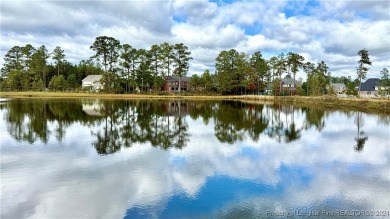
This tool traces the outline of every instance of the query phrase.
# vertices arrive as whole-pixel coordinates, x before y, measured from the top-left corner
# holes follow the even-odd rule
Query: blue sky
[[[105,35],[114,37],[137,48],[148,48],[152,45],[167,42],[174,44],[182,42],[191,49],[193,60],[188,74],[200,74],[207,69],[214,71],[215,59],[220,51],[233,49],[250,54],[260,50],[267,59],[280,53],[296,52],[304,56],[306,61],[315,62],[326,61],[332,75],[357,77],[355,71],[359,59],[357,52],[364,48],[368,50],[373,63],[367,77],[378,77],[381,69],[390,67],[390,1],[313,0],[291,1],[284,0],[270,1],[205,1],[201,0],[185,1],[164,0],[150,1],[64,1],[57,0],[45,1],[17,1],[5,0],[0,2],[0,22],[1,26],[0,65],[2,65],[6,52],[14,45],[22,46],[29,43],[37,47],[43,44],[50,50],[60,45],[65,51],[67,60],[76,64],[81,60],[90,58],[93,54],[89,47],[97,36]],[[298,77],[304,77],[304,73],[299,73]]]

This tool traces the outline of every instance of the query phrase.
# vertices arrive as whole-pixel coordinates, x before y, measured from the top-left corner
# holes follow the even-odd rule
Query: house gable
[[[331,89],[333,89],[333,91],[339,93],[343,93],[346,89],[346,87],[344,83],[331,83],[330,86]]]
[[[82,80],[82,86],[83,88],[87,87],[91,87],[96,90],[100,90],[102,87],[100,81],[102,77],[102,75],[88,75],[87,77]]]
[[[290,75],[286,75],[284,79],[282,79],[281,84],[283,88],[291,88],[300,86],[299,81],[297,80],[295,80],[295,86],[294,84],[294,80]]]

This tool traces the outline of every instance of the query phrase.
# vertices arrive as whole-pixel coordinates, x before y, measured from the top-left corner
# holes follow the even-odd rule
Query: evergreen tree
[[[101,60],[101,61],[104,66],[104,70],[107,71],[107,66],[109,66],[109,71],[112,72],[114,71],[115,64],[118,60],[119,55],[119,51],[121,47],[120,45],[120,41],[112,37],[102,36],[100,36],[95,39],[94,43],[90,46],[90,50],[91,49],[97,53],[91,58],[96,58],[97,60]]]
[[[390,85],[389,70],[387,68],[383,68],[380,72],[381,76],[382,74],[380,81],[380,94],[382,95],[386,95],[390,94]]]
[[[287,62],[288,62],[290,67],[289,69],[290,71],[293,75],[293,83],[295,89],[296,87],[296,83],[295,79],[296,75],[299,70],[299,68],[303,66],[304,58],[300,55],[296,53],[289,52],[287,56]]]
[[[53,51],[52,55],[54,56],[52,57],[55,61],[55,63],[57,67],[57,76],[59,76],[60,66],[61,65],[64,63],[65,59],[64,49],[63,51],[61,48],[62,47],[57,46]]]
[[[173,64],[174,56],[174,50],[173,46],[166,42],[165,42],[160,45],[161,52],[161,56],[162,64],[164,71],[163,76],[170,76],[171,72],[171,68]]]
[[[184,43],[174,44],[174,60],[173,58],[175,68],[173,72],[173,74],[179,77],[179,84],[178,91],[180,94],[181,90],[181,77],[186,76],[189,68],[189,62],[192,60],[191,53],[188,48],[188,47],[183,44]]]
[[[201,85],[205,91],[210,91],[213,87],[214,83],[212,75],[211,75],[209,70],[208,69],[204,71],[204,72],[201,76]]]
[[[269,67],[267,61],[263,58],[261,53],[262,52],[258,51],[251,56],[250,60],[250,64],[253,69],[255,74],[253,80],[254,83],[257,84],[257,89],[264,90],[268,83],[269,83],[271,75],[270,76]]]
[[[367,50],[363,49],[358,52],[359,57],[360,55],[360,59],[358,62],[357,73],[359,80],[359,95],[360,97],[361,83],[362,83],[361,81],[366,78],[367,73],[369,69],[369,68],[364,65],[370,65],[372,64],[369,58],[369,55]]]

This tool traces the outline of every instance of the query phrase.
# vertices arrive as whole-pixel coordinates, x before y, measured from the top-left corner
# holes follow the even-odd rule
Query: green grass
[[[306,97],[293,96],[295,97],[275,97],[275,102],[290,103],[296,105],[306,105],[310,106],[314,105],[324,107],[331,109],[340,109],[340,108],[352,110],[369,111],[374,111],[382,113],[390,113],[390,99],[372,99],[350,98],[340,98],[333,96]]]

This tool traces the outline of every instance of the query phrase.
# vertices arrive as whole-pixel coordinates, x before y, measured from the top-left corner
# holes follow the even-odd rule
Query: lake
[[[307,107],[298,107],[290,105],[248,103],[236,101],[135,100],[60,99],[0,99],[1,167],[1,218],[214,218],[299,218],[306,217],[329,218],[390,218],[390,115],[341,110],[326,110],[317,106]]]

